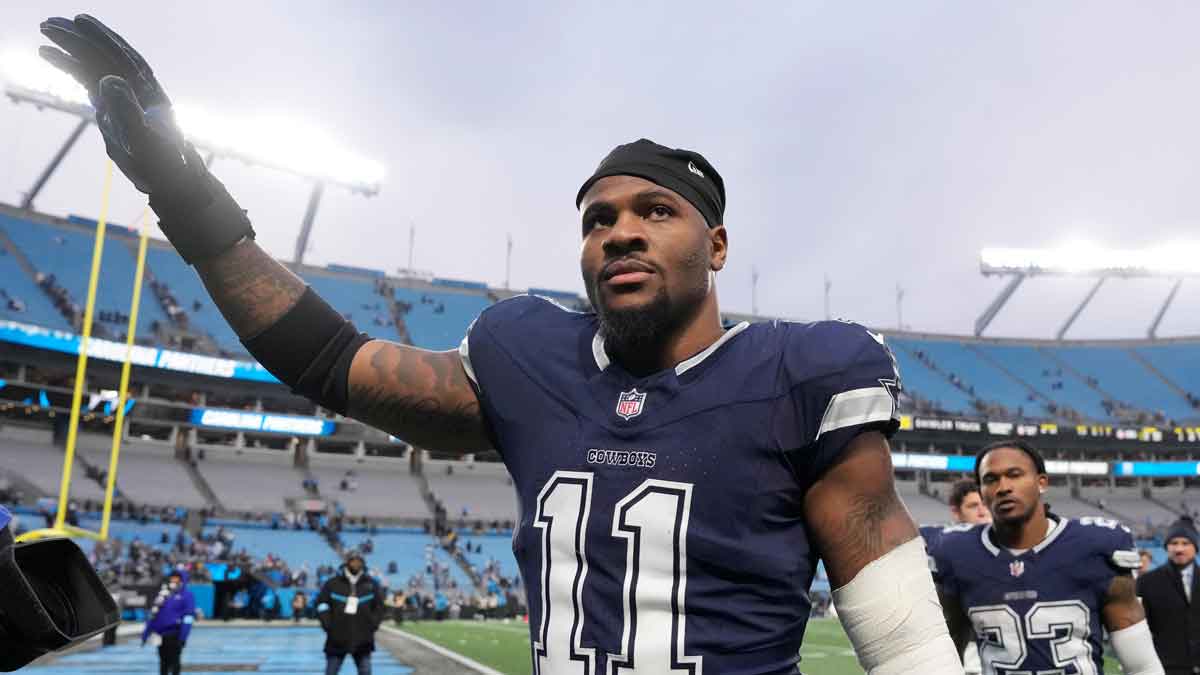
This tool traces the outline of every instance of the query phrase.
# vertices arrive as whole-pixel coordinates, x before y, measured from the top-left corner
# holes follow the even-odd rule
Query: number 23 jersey
[[[1078,519],[1057,519],[1042,542],[1018,555],[993,543],[989,525],[945,527],[938,545],[930,550],[931,570],[943,593],[957,597],[975,632],[984,674],[1007,675],[1047,673],[1058,675],[1095,675],[1103,672],[1102,609],[1112,579],[1137,567],[1139,561],[1130,530],[1112,519],[1086,517]]]
[[[634,377],[608,358],[595,314],[572,312],[536,296],[519,296],[490,306],[472,325],[460,351],[497,447],[514,481],[520,513],[512,544],[528,593],[534,672],[543,675],[793,674],[810,607],[807,594],[818,560],[805,528],[803,501],[806,490],[861,431],[875,428],[889,435],[898,427],[894,395],[899,385],[894,360],[880,337],[847,322],[738,324],[705,351],[673,367],[645,377]]]

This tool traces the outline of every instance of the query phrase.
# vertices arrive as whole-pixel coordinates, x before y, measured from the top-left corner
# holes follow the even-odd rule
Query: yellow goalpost
[[[131,365],[132,348],[135,342],[137,321],[148,241],[146,224],[148,209],[143,211],[136,226],[139,236],[139,243],[126,339],[126,346],[121,372],[100,530],[96,531],[72,526],[66,523],[66,517],[85,377],[95,300],[103,251],[113,173],[113,167],[111,161],[106,163],[100,213],[97,224],[80,343],[57,510],[53,526],[28,532],[17,538],[19,542],[54,537],[84,537],[102,541],[108,538]]]

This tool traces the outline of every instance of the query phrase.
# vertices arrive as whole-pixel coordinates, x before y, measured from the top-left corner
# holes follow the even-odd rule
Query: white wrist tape
[[[1110,641],[1125,675],[1162,675],[1164,671],[1154,647],[1152,636],[1147,622],[1143,620],[1126,628],[1110,633]]]
[[[929,569],[923,540],[918,537],[894,549],[866,566],[846,585],[833,591],[833,600],[840,620],[854,648],[860,663],[869,675],[907,675],[918,672],[922,675],[962,675],[963,668],[947,627]]]

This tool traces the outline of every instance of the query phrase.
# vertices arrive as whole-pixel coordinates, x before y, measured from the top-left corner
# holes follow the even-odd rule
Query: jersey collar
[[[1039,553],[1051,544],[1062,532],[1066,527],[1069,519],[1060,517],[1047,533],[1043,540],[1027,550]],[[998,556],[1002,549],[996,546],[991,539],[991,534],[994,526],[990,524],[981,530],[981,541],[984,547],[994,556]]]
[[[727,342],[750,326],[749,322],[743,321],[727,329],[721,337],[701,352],[677,364],[674,369],[676,376],[680,376],[690,369],[700,364]],[[606,350],[602,332],[598,330],[595,334],[592,341],[592,353],[599,371],[605,371],[611,364],[611,360]]]

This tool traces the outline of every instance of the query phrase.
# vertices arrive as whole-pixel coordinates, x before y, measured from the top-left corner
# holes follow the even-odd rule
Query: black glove
[[[147,193],[165,234],[188,264],[218,254],[254,233],[247,217],[217,179],[211,175],[194,147],[184,139],[175,122],[171,104],[145,60],[117,34],[89,15],[79,15],[73,20],[60,17],[51,18],[41,24],[41,32],[63,50],[44,46],[38,50],[42,57],[80,82],[87,90],[96,113],[96,122],[104,138],[107,154],[140,191]]]

